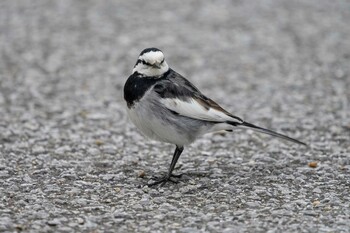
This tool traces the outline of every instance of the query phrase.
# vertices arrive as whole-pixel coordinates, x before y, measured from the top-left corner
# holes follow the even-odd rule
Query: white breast
[[[142,133],[144,135],[154,140],[175,144],[179,146],[190,144],[193,141],[190,141],[188,136],[183,132],[185,134],[181,134],[175,127],[165,120],[159,117],[159,114],[154,114],[150,107],[143,104],[138,103],[132,108],[127,110],[129,116],[131,120],[135,125]]]

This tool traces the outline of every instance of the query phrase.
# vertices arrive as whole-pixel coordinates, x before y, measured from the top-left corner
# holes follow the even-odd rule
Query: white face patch
[[[164,54],[160,51],[151,51],[146,53],[144,53],[141,57],[140,55],[139,59],[144,61],[148,63],[153,65],[154,64],[160,64],[164,59]]]
[[[141,55],[139,58],[140,62],[134,67],[133,72],[137,72],[147,77],[157,77],[162,75],[167,72],[169,68],[168,64],[164,61],[164,54],[160,51],[151,51]]]

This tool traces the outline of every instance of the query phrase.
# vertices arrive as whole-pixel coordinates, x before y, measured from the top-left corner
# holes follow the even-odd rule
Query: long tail
[[[268,129],[263,128],[252,124],[247,122],[238,123],[236,122],[226,122],[234,126],[236,126],[244,128],[248,128],[253,130],[259,132],[273,136],[286,140],[296,143],[301,145],[308,146],[307,144],[300,141],[287,136],[281,134]]]

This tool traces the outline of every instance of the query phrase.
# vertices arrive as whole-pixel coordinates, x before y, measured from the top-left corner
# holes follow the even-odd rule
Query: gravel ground
[[[0,231],[9,232],[134,232],[350,232],[350,26],[350,2],[321,0],[305,1],[169,1],[9,1],[0,1]],[[223,134],[206,135],[185,150],[178,164],[177,172],[185,173],[179,184],[156,188],[144,186],[152,176],[167,171],[174,146],[145,140],[127,119],[122,94],[123,86],[141,50],[151,45],[163,50],[171,67],[187,77],[205,93],[227,109],[253,123],[283,132],[311,144],[308,149],[248,131]]]

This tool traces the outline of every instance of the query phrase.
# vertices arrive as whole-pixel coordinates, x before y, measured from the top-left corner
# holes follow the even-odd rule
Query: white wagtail
[[[290,137],[265,129],[244,121],[240,118],[233,115],[221,107],[215,102],[201,93],[193,84],[169,67],[165,60],[163,52],[156,48],[147,48],[142,51],[133,69],[133,73],[127,80],[124,87],[124,98],[127,104],[127,111],[131,120],[142,133],[152,139],[164,142],[175,144],[176,148],[167,175],[149,185],[165,184],[167,181],[178,182],[171,177],[180,177],[172,174],[174,168],[185,146],[191,144],[195,139],[204,134],[224,130],[231,131],[235,128],[247,128],[284,139],[299,144],[306,145],[306,144]]]

